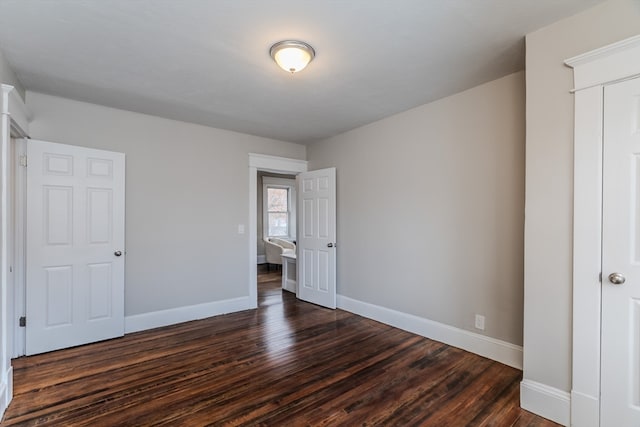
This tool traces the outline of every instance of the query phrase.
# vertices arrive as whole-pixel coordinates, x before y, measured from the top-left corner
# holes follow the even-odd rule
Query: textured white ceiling
[[[31,90],[94,103],[288,141],[306,143],[321,139],[466,89],[524,68],[524,34],[594,5],[603,0],[110,0],[0,0],[0,47],[24,86]],[[269,56],[269,47],[276,41],[292,38],[306,41],[316,49],[316,59],[302,72],[291,76],[278,68]]]

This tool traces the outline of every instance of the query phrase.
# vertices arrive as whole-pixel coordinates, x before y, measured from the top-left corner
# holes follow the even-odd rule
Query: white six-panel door
[[[601,390],[601,426],[615,426],[620,427],[640,425],[640,78],[605,87],[604,97],[603,209],[602,310]]]
[[[298,193],[298,216],[297,267],[298,298],[310,302],[330,308],[336,308],[336,178],[335,167],[298,174],[296,178]]]
[[[27,144],[27,176],[26,311],[27,315],[26,354],[30,355],[124,335],[124,219],[125,161],[124,154],[73,146],[30,140]]]

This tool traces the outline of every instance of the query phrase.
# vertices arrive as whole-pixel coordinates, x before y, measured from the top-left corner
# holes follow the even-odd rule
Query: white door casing
[[[602,267],[603,277],[602,284],[601,417],[601,426],[640,426],[640,78],[605,87],[604,96],[603,208]],[[625,279],[624,283],[615,284],[621,277]]]
[[[284,174],[296,174],[307,171],[307,161],[253,153],[249,153],[248,158],[249,168],[249,198],[248,203],[249,209],[248,216],[249,220],[248,259],[248,265],[250,266],[248,288],[250,304],[248,308],[257,308],[257,210],[257,171],[263,171]]]
[[[27,282],[26,291],[27,311],[26,354],[30,355],[120,336],[124,335],[124,217],[125,154],[32,140],[27,143],[27,219],[26,270]]]
[[[14,140],[15,156],[13,160],[14,166],[14,225],[15,229],[14,254],[15,261],[13,266],[14,274],[14,317],[13,358],[26,355],[25,350],[26,328],[19,325],[19,319],[26,316],[26,198],[27,192],[26,183],[27,177],[26,170],[27,138],[22,138]]]
[[[334,167],[299,174],[296,179],[298,191],[298,211],[297,270],[298,298],[313,303],[330,308],[336,309],[336,172]]]
[[[0,197],[2,201],[0,209],[0,419],[13,396],[13,373],[10,359],[13,353],[12,342],[14,327],[17,322],[12,305],[13,286],[14,282],[11,263],[14,253],[11,243],[10,233],[11,223],[10,213],[14,192],[10,184],[13,182],[10,154],[12,150],[12,137],[24,137],[28,135],[30,115],[23,101],[13,86],[0,84]]]

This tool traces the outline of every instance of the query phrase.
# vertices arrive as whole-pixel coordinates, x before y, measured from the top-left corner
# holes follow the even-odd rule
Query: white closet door
[[[26,354],[30,355],[120,336],[124,335],[124,231],[125,159],[124,154],[40,141],[30,140],[27,144],[27,278],[26,289],[27,309]]]
[[[606,87],[604,99],[603,205],[602,316],[601,387],[601,426],[640,426],[640,78]]]

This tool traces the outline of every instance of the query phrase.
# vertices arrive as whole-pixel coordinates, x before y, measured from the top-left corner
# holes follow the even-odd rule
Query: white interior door
[[[124,154],[73,146],[30,140],[27,144],[27,194],[26,301],[27,324],[26,337],[26,354],[30,355],[124,335],[124,219],[125,161]]]
[[[602,314],[601,389],[601,426],[640,426],[640,78],[605,87],[604,103],[603,204]]]
[[[336,178],[335,167],[298,174],[296,178],[298,191],[298,220],[297,265],[298,298],[313,303],[330,308],[336,308]]]

